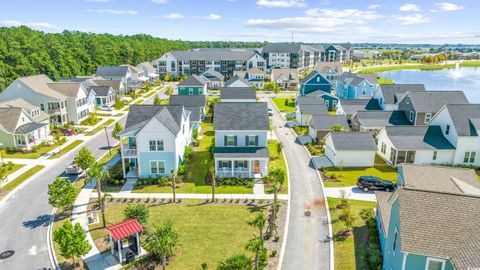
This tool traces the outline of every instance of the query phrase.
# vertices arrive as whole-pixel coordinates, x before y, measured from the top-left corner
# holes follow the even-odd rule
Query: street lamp
[[[106,136],[107,143],[109,151],[110,157],[111,155],[111,151],[108,135],[107,128],[105,125],[104,128]]]

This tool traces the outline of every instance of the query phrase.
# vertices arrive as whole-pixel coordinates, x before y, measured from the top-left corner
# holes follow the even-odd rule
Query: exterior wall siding
[[[179,86],[178,89],[178,94],[181,95],[189,95],[190,93],[190,89],[192,89],[193,93],[193,95],[202,95],[206,93],[204,87],[192,86]]]
[[[237,147],[245,147],[246,145],[246,136],[248,135],[252,135],[259,136],[258,141],[258,147],[266,147],[267,145],[267,131],[217,131],[219,130],[215,131],[215,147],[224,147],[224,136],[229,135],[236,135],[237,137]]]
[[[174,152],[141,152],[140,155],[139,177],[142,178],[153,177],[166,176],[170,176],[172,171],[175,167],[175,156]],[[154,160],[165,160],[165,174],[151,174],[150,161]]]

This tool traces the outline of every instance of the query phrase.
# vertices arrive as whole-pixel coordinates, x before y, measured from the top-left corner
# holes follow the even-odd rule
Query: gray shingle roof
[[[318,74],[319,74],[319,72],[315,70],[312,71],[306,76],[300,80],[300,83],[304,84],[305,83],[309,81],[311,79]]]
[[[456,131],[459,136],[478,136],[476,129],[480,129],[480,128],[477,124],[480,119],[480,104],[447,104],[446,107],[452,120],[454,126]]]
[[[394,147],[398,150],[426,150],[449,149],[455,149],[455,147],[445,138],[441,129],[439,126],[386,126],[385,130],[388,136]]]
[[[222,87],[220,91],[221,95],[220,98],[223,99],[247,99],[256,100],[256,91],[254,88],[250,87]]]
[[[165,126],[174,134],[178,134],[181,129],[181,123],[184,110],[184,106],[172,105],[131,105],[128,114],[125,129],[119,134],[123,134],[135,130],[143,128],[151,119],[155,117],[158,120]],[[186,111],[187,115],[191,112]]]
[[[91,86],[93,87],[89,87],[89,91],[94,91],[92,92],[96,95],[94,96],[104,96],[113,95],[114,93],[113,89],[109,86]]]
[[[73,97],[73,98],[77,97],[79,92],[83,87],[81,83],[73,82],[56,82],[52,83],[49,83],[48,86],[53,90],[67,97]]]
[[[425,91],[425,88],[424,84],[383,84],[379,86],[382,92],[385,104],[396,104],[403,96],[406,92],[421,91]]]
[[[204,95],[170,95],[169,104],[172,105],[182,105],[186,107],[205,107],[206,105],[206,96]]]
[[[93,80],[94,83],[99,86],[108,86],[112,87],[112,89],[117,91],[120,90],[121,84],[122,86],[122,81],[120,80]]]
[[[342,126],[344,131],[349,131],[350,129],[346,117],[343,115],[330,115],[326,114],[328,115],[313,115],[311,120],[310,121],[310,125],[312,126],[314,130],[323,130],[321,131],[331,130],[333,126],[337,125],[341,125]]]
[[[342,108],[345,112],[347,114],[353,114],[357,112],[357,111],[368,110],[381,110],[381,108],[378,102],[378,100],[374,99],[340,99],[339,103]]]
[[[271,74],[271,79],[272,81],[276,81],[280,78],[285,78],[286,80],[295,82],[299,80],[298,71],[297,69],[288,69],[282,68],[284,69],[272,69]]]
[[[214,157],[217,158],[247,158],[251,157],[262,158],[269,158],[269,153],[268,148],[264,147],[215,147],[214,150]]]
[[[365,80],[371,84],[377,84],[378,80],[375,74],[356,74],[348,72],[344,72],[338,77],[338,81],[345,81],[350,84],[354,85],[358,85],[360,83],[364,80]]]
[[[377,201],[377,206],[379,209],[381,219],[382,227],[386,236],[388,236],[388,228],[390,220],[391,214],[391,208],[388,203],[391,198],[393,194],[392,192],[376,191],[375,193]]]
[[[324,101],[322,97],[321,96],[320,97],[322,91],[324,93],[327,93],[320,90],[318,90],[311,93],[316,93],[316,95],[310,96],[312,95],[302,96],[298,96],[296,99],[296,103],[299,105],[324,105]],[[321,91],[321,92],[319,92],[317,91]]]
[[[343,73],[342,64],[343,63],[335,62],[318,62],[317,64],[316,62],[314,69],[320,72],[321,73],[325,73],[330,70],[335,70],[337,74],[339,74]]]
[[[349,151],[347,150],[358,151],[376,151],[377,147],[374,139],[371,133],[367,132],[331,132],[326,136],[331,136],[333,144],[336,150],[342,150]]]
[[[148,73],[156,73],[156,71],[152,64],[149,62],[143,62],[138,65],[137,64],[137,68],[143,69],[147,70]]]
[[[15,131],[15,134],[28,134],[38,129],[48,125],[47,123],[43,123],[31,122],[18,127]]]
[[[324,104],[309,104],[305,105],[299,105],[299,109],[301,114],[304,115],[327,115],[328,113],[328,109],[326,105]]]
[[[9,108],[22,108],[26,110],[27,112],[31,113],[32,110],[37,110],[39,113],[39,115],[32,118],[36,121],[41,122],[45,120],[49,119],[50,116],[46,113],[45,112],[40,110],[40,108],[20,98],[16,98],[18,99],[14,99],[0,102],[0,107]]]
[[[0,116],[1,114],[0,121],[0,129],[2,129],[10,133],[14,133],[15,130],[20,116],[23,110],[22,108],[0,108]]]
[[[245,85],[250,86],[250,83],[246,80],[245,79],[240,77],[237,75],[235,75],[225,82],[225,87],[227,87],[234,83],[235,82],[239,80],[240,81],[244,83]]]
[[[230,102],[226,103],[222,102],[214,103],[214,130],[264,130],[268,131],[270,129],[267,103],[263,102]]]
[[[403,173],[404,184],[403,185],[408,188],[438,192],[461,194],[469,194],[468,190],[462,189],[462,187],[458,181],[461,181],[480,190],[480,181],[478,181],[476,172],[472,169],[447,167],[427,165],[401,164],[401,169]]]
[[[230,61],[241,60],[245,61],[249,59],[257,53],[255,49],[251,48],[204,48],[200,49],[195,49],[188,51],[171,51],[172,55],[179,61],[189,61],[193,60],[202,61]]]
[[[47,96],[55,98],[59,100],[63,100],[66,99],[66,96],[50,88],[48,84],[53,83],[53,81],[45,75],[41,74],[42,75],[37,75],[25,77],[18,78],[18,80],[24,84],[33,91]]]
[[[409,122],[404,113],[405,112],[397,111],[357,111],[354,118],[362,127],[367,128],[381,128],[385,126],[408,125],[412,125],[410,121]]]
[[[204,77],[200,75],[192,74],[194,75],[191,75],[186,79],[178,84],[178,86],[198,86],[202,87],[207,84],[208,80]]]
[[[217,71],[211,68],[208,69],[208,70],[203,73],[202,74],[202,75],[210,80],[223,81],[224,79],[224,75]],[[208,76],[206,75],[209,74]]]
[[[103,76],[101,77],[107,76],[107,77],[111,76],[116,77],[125,77],[127,74],[129,70],[129,67],[127,66],[98,66],[96,72],[96,76]]]
[[[423,191],[400,187],[399,186],[398,191],[400,226],[400,246],[403,252],[407,252],[435,257],[450,258],[456,270],[463,270],[472,269],[480,266],[480,242],[474,240],[480,239],[480,232],[478,229],[480,225],[480,197],[443,193]]]
[[[269,44],[264,47],[262,52],[265,53],[299,53],[301,48],[301,44],[289,43],[272,43],[274,44]]]
[[[438,112],[443,105],[448,104],[468,104],[469,102],[465,95],[463,91],[421,91],[419,92],[408,92],[404,98],[410,97],[412,104],[414,107],[416,112],[426,112],[424,113],[433,112]]]

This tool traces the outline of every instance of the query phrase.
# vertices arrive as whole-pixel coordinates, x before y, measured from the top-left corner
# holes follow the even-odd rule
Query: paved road
[[[303,147],[295,142],[295,136],[291,129],[285,127],[286,123],[276,109],[273,109],[274,113],[273,117],[273,124],[276,128],[276,135],[283,144],[283,148],[287,161],[289,169],[291,194],[290,209],[290,219],[285,252],[282,269],[288,270],[293,269],[329,269],[330,265],[329,257],[330,251],[329,241],[327,241],[328,235],[327,212],[324,205],[317,206],[312,208],[312,212],[310,217],[305,217],[304,210],[316,201],[323,201],[322,188],[316,172],[310,165],[310,159]],[[269,108],[276,108],[269,98]]]
[[[45,269],[52,269],[47,248],[47,233],[52,211],[52,207],[48,203],[47,185],[53,181],[55,177],[63,173],[66,161],[72,160],[81,147],[58,160],[57,165],[45,170],[34,176],[36,179],[17,192],[14,196],[10,197],[0,208],[1,225],[0,226],[0,253],[8,250],[12,250],[16,253],[11,257],[0,261],[0,269],[14,269],[18,270]],[[99,132],[90,140],[82,145],[89,149],[95,156],[100,157],[108,151],[105,132]],[[126,115],[119,120],[123,126],[126,120]],[[117,142],[111,135],[109,139],[111,144]],[[153,103],[153,96],[144,103]],[[107,129],[110,136],[112,127]]]

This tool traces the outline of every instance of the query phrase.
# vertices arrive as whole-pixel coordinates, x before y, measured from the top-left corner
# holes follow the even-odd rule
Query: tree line
[[[0,92],[18,77],[40,74],[45,74],[53,80],[63,77],[71,77],[79,75],[93,75],[97,66],[129,64],[136,65],[142,62],[156,59],[165,53],[172,50],[184,50],[201,47],[214,47],[218,48],[237,47],[262,47],[266,43],[258,42],[189,41],[163,39],[143,34],[129,36],[106,34],[99,34],[65,30],[60,33],[49,33],[33,30],[25,26],[18,27],[0,27]]]

